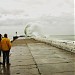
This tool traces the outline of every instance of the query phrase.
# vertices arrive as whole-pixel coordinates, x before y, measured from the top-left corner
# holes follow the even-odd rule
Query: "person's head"
[[[7,34],[4,34],[4,37],[7,38]]]
[[[2,36],[0,33],[0,38]]]

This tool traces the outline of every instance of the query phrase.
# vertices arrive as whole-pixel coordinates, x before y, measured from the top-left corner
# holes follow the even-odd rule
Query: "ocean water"
[[[75,35],[50,35],[49,38],[60,40],[62,40],[65,41],[63,40],[75,41]]]

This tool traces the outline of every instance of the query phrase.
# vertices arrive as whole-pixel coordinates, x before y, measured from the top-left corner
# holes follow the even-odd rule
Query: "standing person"
[[[8,34],[4,34],[4,38],[2,38],[1,42],[2,46],[3,56],[3,65],[5,65],[5,61],[7,65],[10,65],[9,60],[9,53],[11,48],[11,44],[10,40],[7,35]]]
[[[1,45],[2,35],[0,33],[0,64],[2,64],[1,59],[1,49],[2,51]]]

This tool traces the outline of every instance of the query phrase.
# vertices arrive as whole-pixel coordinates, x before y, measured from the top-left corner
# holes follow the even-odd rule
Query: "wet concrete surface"
[[[11,65],[5,65],[7,66],[0,65],[0,75],[75,75],[75,54],[67,51],[56,48],[41,42],[37,41],[36,41],[33,39],[19,39],[17,40],[12,43],[12,47],[11,51],[10,60]]]

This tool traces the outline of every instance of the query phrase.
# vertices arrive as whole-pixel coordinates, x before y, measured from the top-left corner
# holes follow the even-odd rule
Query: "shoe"
[[[2,63],[3,66],[5,66],[5,63]]]
[[[3,64],[1,61],[0,64]]]
[[[9,63],[7,63],[7,65],[12,65]]]

